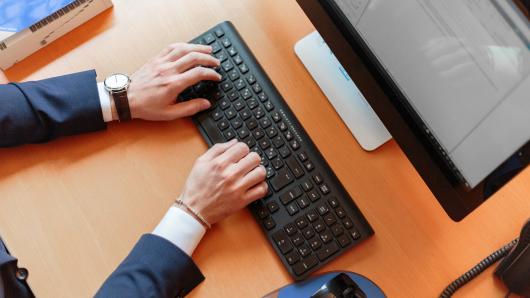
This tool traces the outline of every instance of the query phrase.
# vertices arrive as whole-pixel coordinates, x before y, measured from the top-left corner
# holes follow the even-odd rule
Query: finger
[[[217,159],[219,159],[222,164],[227,165],[239,162],[242,158],[246,156],[250,151],[250,150],[246,144],[241,142],[238,142],[238,143],[231,147],[222,154],[217,157]]]
[[[0,70],[0,84],[5,84],[9,83],[8,79],[7,78],[2,70]]]
[[[232,139],[231,141],[223,143],[218,143],[211,147],[207,152],[203,154],[203,157],[210,160],[222,154],[231,147],[235,145],[237,143],[237,139]]]
[[[181,58],[173,62],[167,63],[165,67],[168,72],[172,71],[174,72],[181,73],[191,69],[197,66],[217,67],[220,65],[220,61],[214,57],[210,55],[198,52],[190,52]]]
[[[260,183],[265,181],[266,175],[266,171],[265,167],[261,166],[257,166],[259,167],[256,167],[247,174],[241,179],[240,184],[244,189],[250,189]]]
[[[211,54],[212,50],[211,46],[200,45],[198,44],[181,43],[177,43],[169,46],[171,50],[162,58],[168,61],[175,61],[181,58],[185,55],[191,52],[198,52],[206,54]]]
[[[260,155],[254,152],[250,152],[250,153],[240,160],[235,166],[236,171],[241,175],[245,175],[260,165],[261,160]]]
[[[198,99],[194,99],[175,104],[168,107],[165,112],[168,120],[173,120],[194,115],[199,112],[210,108],[211,104],[207,99],[202,98]]]
[[[192,69],[177,75],[172,80],[174,83],[173,87],[174,87],[177,94],[181,92],[187,88],[200,82],[201,81],[220,81],[222,76],[214,70],[209,68],[201,67],[196,67]]]
[[[243,196],[242,198],[245,204],[246,205],[247,205],[257,200],[262,198],[267,194],[268,190],[268,186],[266,182],[262,182],[248,190]]]

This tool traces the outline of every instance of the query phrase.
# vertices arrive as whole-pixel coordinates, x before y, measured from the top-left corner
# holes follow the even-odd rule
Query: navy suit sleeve
[[[96,81],[96,72],[92,70],[34,82],[14,83],[0,86],[0,147],[14,146],[29,143],[45,142],[59,137],[104,129],[106,125],[103,118]]]
[[[204,280],[204,277],[189,256],[172,243],[158,236],[150,234],[142,235],[142,237],[128,256],[108,278],[94,297],[100,298],[125,297],[133,298],[136,297],[183,297]]]

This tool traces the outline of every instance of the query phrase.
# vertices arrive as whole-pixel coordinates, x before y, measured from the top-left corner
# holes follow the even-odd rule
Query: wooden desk
[[[134,1],[114,0],[115,7],[30,57],[7,72],[11,80],[32,80],[93,68],[97,69],[100,80],[114,71],[132,72],[170,42],[188,40],[222,20],[232,20],[278,88],[376,231],[375,236],[324,268],[323,271],[345,269],[364,274],[381,286],[389,297],[435,297],[452,280],[494,250],[516,237],[524,220],[530,216],[530,173],[528,169],[486,203],[460,223],[451,222],[394,141],[371,153],[363,152],[294,54],[293,44],[314,29],[294,0],[198,0]],[[103,281],[130,250],[141,234],[151,231],[179,192],[194,159],[207,149],[191,120],[182,120],[169,123],[151,123],[139,121],[125,124],[112,124],[107,131],[63,139],[44,145],[35,145],[0,150],[0,232],[22,265],[30,268],[30,283],[38,297],[87,297],[93,295]],[[208,279],[193,292],[192,297],[257,297],[292,281],[247,211],[242,211],[215,227],[206,236],[193,257]],[[459,297],[501,297],[507,290],[493,278],[491,269],[460,291]]]

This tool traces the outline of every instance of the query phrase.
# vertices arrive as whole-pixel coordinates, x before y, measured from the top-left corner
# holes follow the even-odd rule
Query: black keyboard
[[[212,101],[212,108],[195,116],[194,120],[209,146],[236,138],[245,143],[262,157],[262,165],[266,167],[269,192],[265,198],[251,204],[249,208],[283,263],[294,279],[301,280],[345,251],[371,236],[374,232],[317,149],[234,27],[230,22],[222,22],[191,42],[212,45],[213,55],[222,61],[218,70],[222,77],[222,82],[202,82],[188,89],[180,96],[180,100],[202,97]]]

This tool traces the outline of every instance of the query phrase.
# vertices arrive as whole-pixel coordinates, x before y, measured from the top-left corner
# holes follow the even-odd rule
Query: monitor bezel
[[[337,7],[333,0],[296,0],[326,42],[387,128],[450,218],[456,221],[460,221],[484,202],[528,165],[530,161],[530,141],[523,146],[510,158],[479,184],[471,189],[467,188],[451,169],[436,146],[426,133],[421,119],[408,103],[404,95],[387,73],[355,29]],[[520,169],[510,168],[513,159],[522,165]]]

